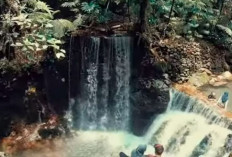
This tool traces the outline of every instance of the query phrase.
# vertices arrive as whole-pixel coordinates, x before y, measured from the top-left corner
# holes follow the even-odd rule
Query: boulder
[[[0,152],[0,157],[6,157],[8,156],[4,153],[6,152]]]
[[[231,81],[232,79],[232,74],[228,71],[227,71],[223,73],[222,74],[217,76],[217,77],[212,78],[209,82],[209,84],[213,85],[214,86],[220,86],[224,85],[228,83],[228,81]]]
[[[220,75],[226,80],[232,80],[232,74],[228,71],[225,72]]]
[[[197,87],[199,87],[203,85],[208,83],[210,80],[210,76],[205,72],[199,72],[195,73],[189,78],[188,83],[189,83]]]

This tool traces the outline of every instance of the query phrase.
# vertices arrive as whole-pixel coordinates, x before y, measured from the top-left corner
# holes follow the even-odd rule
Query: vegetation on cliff
[[[66,33],[71,31],[78,32],[82,30],[92,30],[110,33],[118,33],[113,30],[130,30],[141,33],[148,32],[149,36],[154,35],[156,39],[170,37],[174,38],[182,36],[187,39],[192,40],[200,38],[204,38],[227,48],[230,49],[232,31],[231,12],[231,2],[223,0],[146,0],[142,1],[136,0],[118,0],[114,1],[110,0],[60,0],[55,2],[35,0],[25,0],[21,1],[15,0],[1,0],[0,4],[1,8],[1,14],[0,37],[1,35],[0,48],[1,54],[0,69],[10,69],[19,70],[27,68],[33,65],[40,65],[40,62],[44,60],[45,52],[49,46],[53,49],[57,58],[63,58],[65,55],[65,50],[61,48],[64,42],[63,38]]]

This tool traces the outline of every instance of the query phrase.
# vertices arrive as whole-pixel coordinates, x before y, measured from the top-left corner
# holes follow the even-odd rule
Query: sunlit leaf
[[[56,52],[56,56],[58,59],[63,58],[65,57],[64,53],[62,53],[58,52],[57,54]]]

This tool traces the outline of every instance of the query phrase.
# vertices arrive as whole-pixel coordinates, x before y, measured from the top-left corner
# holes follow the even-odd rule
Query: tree
[[[149,17],[148,12],[149,0],[141,0],[140,3],[140,30],[139,28],[140,33],[143,33],[147,31],[148,29],[148,15]]]

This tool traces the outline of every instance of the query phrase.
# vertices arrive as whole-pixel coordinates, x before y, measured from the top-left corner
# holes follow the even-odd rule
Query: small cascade
[[[198,98],[193,98],[181,92],[178,92],[172,89],[170,91],[170,97],[171,99],[168,106],[167,112],[172,111],[181,111],[189,113],[195,113],[202,116],[206,118],[209,123],[216,124],[221,126],[227,128],[232,124],[230,120],[216,112],[211,108],[202,102],[197,99]]]
[[[82,39],[80,48],[81,56],[81,68],[80,89],[80,93],[76,99],[76,105],[79,106],[76,112],[80,115],[79,122],[79,128],[86,130],[129,130],[130,105],[129,98],[130,85],[129,87],[130,77],[130,55],[132,51],[132,37],[88,37]]]
[[[232,124],[230,120],[214,111],[211,107],[196,99],[188,96],[185,94],[172,89],[170,92],[170,101],[166,113],[161,115],[157,118],[154,121],[144,138],[151,144],[159,143],[163,144],[166,150],[164,155],[173,157],[175,156],[182,157],[199,157],[201,154],[205,157],[222,157],[228,154],[229,152],[226,148],[227,142],[232,133],[228,128]]]

